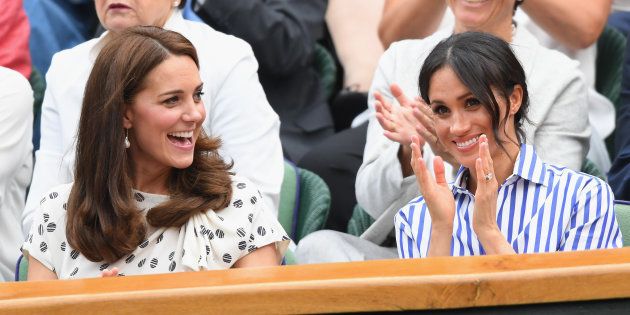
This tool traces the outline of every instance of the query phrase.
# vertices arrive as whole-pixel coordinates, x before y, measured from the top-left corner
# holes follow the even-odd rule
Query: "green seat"
[[[327,99],[330,99],[335,89],[337,77],[337,67],[334,59],[332,55],[325,47],[318,43],[317,43],[315,47],[315,60],[316,68],[322,82],[325,93]]]
[[[352,215],[348,223],[347,230],[348,234],[359,236],[370,226],[376,221],[358,204],[354,207]]]
[[[279,220],[286,232],[291,236],[292,240],[296,243],[306,235],[323,228],[327,219],[331,201],[330,191],[325,182],[316,174],[304,169],[298,167],[287,161],[285,164],[285,175],[282,186],[280,197]]]
[[[606,97],[618,108],[620,104],[620,96],[622,76],[623,62],[626,44],[626,38],[621,32],[609,26],[606,26],[599,38],[597,44],[595,87],[598,92]],[[615,157],[613,137],[612,135],[605,140],[611,157]]]
[[[630,203],[616,202],[614,208],[617,219],[622,236],[623,242],[624,247],[630,246]]]
[[[581,168],[581,172],[595,176],[605,181],[607,180],[606,175],[599,169],[595,163],[588,159],[585,159],[585,160]]]
[[[33,67],[32,72],[30,76],[29,82],[33,91],[34,100],[33,109],[33,135],[32,139],[34,152],[39,149],[40,136],[40,132],[41,110],[45,91],[46,87],[46,83],[44,78],[37,69]]]

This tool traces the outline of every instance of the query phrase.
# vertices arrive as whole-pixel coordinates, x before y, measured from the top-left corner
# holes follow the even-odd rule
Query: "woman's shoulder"
[[[180,30],[177,26],[172,30],[180,32],[191,41],[197,50],[208,51],[208,53],[214,52],[214,54],[224,52],[226,56],[243,54],[252,52],[250,45],[245,41],[232,35],[229,35],[215,30],[207,24],[195,21],[184,20]]]

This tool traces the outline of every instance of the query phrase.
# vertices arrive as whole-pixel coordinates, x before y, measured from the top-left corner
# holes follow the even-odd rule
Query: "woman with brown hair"
[[[278,264],[288,244],[288,237],[271,212],[265,207],[260,193],[250,181],[231,175],[230,168],[218,155],[219,140],[205,135],[201,126],[206,117],[197,54],[192,44],[180,34],[154,27],[135,27],[109,37],[100,51],[86,85],[78,131],[74,183],[56,187],[42,198],[30,233],[23,247],[24,254],[30,258],[28,280],[140,274],[269,265]]]

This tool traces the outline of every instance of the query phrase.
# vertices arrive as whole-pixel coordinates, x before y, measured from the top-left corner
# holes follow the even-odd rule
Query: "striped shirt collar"
[[[547,168],[544,162],[540,159],[531,145],[522,144],[513,169],[512,175],[507,178],[503,185],[509,185],[521,178],[542,185],[547,185]],[[466,182],[469,172],[468,168],[461,166],[457,173],[456,177],[453,183],[453,190],[467,191]]]

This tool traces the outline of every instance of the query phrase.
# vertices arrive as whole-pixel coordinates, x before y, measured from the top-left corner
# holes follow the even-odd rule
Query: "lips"
[[[130,9],[130,7],[124,4],[120,3],[113,3],[108,6],[108,9],[118,10],[121,9]]]
[[[191,130],[187,131],[180,131],[168,133],[167,136],[170,142],[177,147],[185,149],[189,149],[192,148],[193,140],[193,132],[194,131]]]

